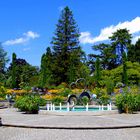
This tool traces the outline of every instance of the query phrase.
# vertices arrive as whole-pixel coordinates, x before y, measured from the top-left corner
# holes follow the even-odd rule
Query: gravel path
[[[0,140],[139,140],[140,138],[140,128],[118,129],[114,130],[56,130],[42,129],[38,129],[20,128],[2,127],[0,127]]]

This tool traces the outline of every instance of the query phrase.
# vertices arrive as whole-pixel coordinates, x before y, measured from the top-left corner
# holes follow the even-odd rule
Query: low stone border
[[[119,129],[134,128],[139,128],[140,126],[140,125],[126,125],[122,126],[124,125],[120,126],[99,126],[95,127],[89,126],[37,126],[23,125],[9,124],[2,124],[2,126],[7,127],[11,127],[26,128],[41,129],[62,129],[73,130],[71,129],[78,130],[91,130],[106,129]]]

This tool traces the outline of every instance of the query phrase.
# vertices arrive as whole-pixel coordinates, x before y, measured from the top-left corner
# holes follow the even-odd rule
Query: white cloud
[[[133,37],[132,42],[132,44],[135,44],[138,40],[139,38],[140,40],[140,35],[138,36]]]
[[[29,31],[26,33],[23,34],[28,38],[34,39],[39,37],[39,34],[36,33],[31,31]]]
[[[3,45],[9,46],[14,45],[24,44],[28,42],[32,39],[38,38],[40,35],[39,34],[32,31],[27,31],[29,32],[23,33],[23,36],[19,38],[8,40],[3,43]]]
[[[121,29],[126,28],[129,30],[132,35],[136,33],[140,33],[140,17],[137,17],[131,21],[126,21],[121,23],[121,22],[116,25],[117,26],[112,25],[108,27],[106,27],[102,29],[101,30],[99,35],[94,37],[92,36],[90,32],[81,32],[81,34],[80,39],[79,37],[81,43],[84,44],[88,43],[91,44],[102,41],[108,40],[109,39],[107,38],[111,36],[113,32],[117,31],[117,29]]]

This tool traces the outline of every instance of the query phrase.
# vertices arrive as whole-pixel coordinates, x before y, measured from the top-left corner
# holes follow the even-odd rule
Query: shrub
[[[62,101],[63,103],[63,98],[60,96],[54,96],[56,97],[52,98],[52,103],[56,105],[59,105]]]
[[[101,104],[105,105],[109,104],[110,98],[111,97],[107,94],[102,94],[104,95],[100,96],[98,102],[99,100],[99,104]]]
[[[0,96],[1,100],[4,100],[6,96],[6,88],[4,86],[0,85]]]
[[[63,82],[61,84],[54,88],[59,89],[66,88],[67,86],[67,84]]]
[[[38,96],[36,96],[36,102],[38,102],[39,106],[45,106],[47,102],[45,99],[41,98]]]
[[[140,95],[139,93],[136,97],[136,101],[137,105],[136,110],[140,111]]]
[[[94,88],[91,92],[97,95],[97,98],[99,98],[103,95],[107,93],[106,88],[96,88],[98,87]]]
[[[41,105],[43,100],[44,103],[43,98],[42,100],[39,96],[33,95],[29,95],[27,96],[22,96],[17,99],[15,103],[15,108],[16,106],[19,110],[24,111],[27,113],[34,113],[32,114],[37,113],[38,113],[39,109],[39,105]]]
[[[89,102],[89,99],[85,96],[83,97],[82,97],[81,101],[84,106]]]
[[[67,97],[68,97],[69,94],[73,92],[69,89],[67,88],[65,88],[62,92],[61,90],[60,96]]]
[[[140,106],[140,96],[139,98],[140,95],[138,94],[134,94],[130,92],[126,92],[122,94],[118,94],[116,97],[116,106],[117,106],[119,111],[121,112],[119,113],[124,113],[122,112],[127,113],[133,113],[133,112],[138,110]]]
[[[114,83],[112,79],[108,78],[105,82],[106,88],[107,88],[107,92],[110,96],[112,92],[113,94],[114,90]]]

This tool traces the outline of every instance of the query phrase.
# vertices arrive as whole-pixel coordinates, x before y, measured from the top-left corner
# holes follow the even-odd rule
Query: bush
[[[61,96],[57,96],[53,98],[52,99],[52,103],[56,105],[59,105],[62,101],[63,103],[63,98]]]
[[[109,78],[105,81],[106,89],[107,87],[107,92],[110,96],[112,92],[113,94],[114,90],[114,83],[112,79],[110,78]]]
[[[85,96],[83,97],[82,97],[81,101],[84,106],[89,102],[89,99]]]
[[[69,97],[67,96],[73,92],[69,89],[67,88],[66,88],[64,90],[60,92],[60,96],[67,97]]]
[[[39,106],[45,106],[47,102],[45,99],[41,98],[38,96],[36,96],[36,100],[35,98],[36,102],[38,102]]]
[[[110,96],[106,94],[102,94],[104,95],[100,96],[99,100],[99,104],[101,104],[105,105],[109,104],[110,98]]]
[[[67,86],[67,84],[63,82],[61,84],[54,88],[59,89],[66,88]]]
[[[0,86],[0,97],[1,99],[5,99],[6,95],[6,90],[4,86]]]
[[[31,113],[34,114],[38,113],[39,109],[39,105],[41,105],[43,100],[44,103],[45,101],[38,96],[34,95],[30,95],[28,96],[22,96],[17,99],[15,103],[15,108],[16,106],[19,110],[24,111],[27,113]]]
[[[140,95],[139,93],[136,97],[136,100],[137,106],[136,110],[140,111]]]
[[[129,92],[125,92],[127,93],[119,94],[116,96],[116,106],[117,106],[120,113],[124,113],[122,112],[127,113],[133,113],[134,111],[138,111],[138,110],[140,107],[140,95],[138,94],[133,94]]]

